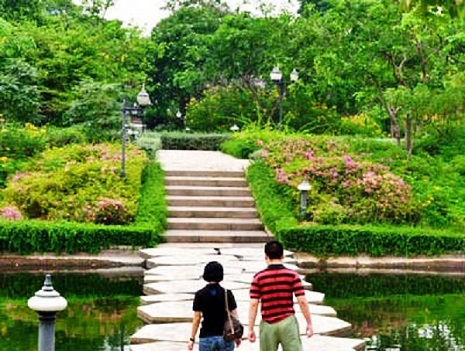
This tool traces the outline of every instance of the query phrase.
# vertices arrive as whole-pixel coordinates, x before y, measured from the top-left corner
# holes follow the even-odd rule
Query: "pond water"
[[[112,274],[101,274],[84,272],[76,273],[52,273],[52,286],[68,300],[68,307],[57,315],[55,330],[55,351],[119,351],[128,350],[129,338],[143,324],[137,316],[137,311],[142,293],[143,271]],[[43,287],[44,273],[0,273],[0,350],[19,351],[37,351],[38,337],[38,315],[27,307],[27,300]]]
[[[388,351],[454,351],[465,350],[465,280],[463,274],[371,274],[367,275],[318,273],[307,276],[307,280],[313,283],[315,291],[325,292],[325,304],[334,307],[340,318],[349,322],[353,325],[352,337],[367,339],[367,350]]]
[[[335,308],[339,317],[353,324],[353,331],[350,336],[368,339],[367,350],[386,351],[454,351],[465,350],[465,280],[463,275],[438,274],[432,275],[408,274],[371,274],[367,275],[324,273],[316,273],[308,276],[307,280],[313,283],[315,291],[325,292],[325,304]],[[129,339],[143,324],[136,315],[142,290],[143,277],[141,272],[109,274],[95,273],[52,273],[52,282],[55,289],[68,300],[68,308],[58,314],[56,329],[56,351],[127,351]],[[38,315],[27,307],[27,300],[43,286],[44,273],[0,273],[0,350],[19,351],[37,351]]]

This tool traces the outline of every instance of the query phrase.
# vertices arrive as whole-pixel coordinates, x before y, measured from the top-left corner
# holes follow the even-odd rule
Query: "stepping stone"
[[[149,259],[148,259],[146,264],[148,268],[153,268],[159,266],[181,266],[185,265],[186,266],[202,264],[203,266],[207,263],[213,261],[217,261],[223,264],[234,262],[240,262],[236,257],[229,255],[192,255],[194,254],[188,255],[185,253],[181,255],[169,256],[161,256]]]
[[[221,249],[222,254],[229,254],[237,256],[242,256],[242,259],[247,260],[247,259],[252,260],[259,258],[260,259],[264,261],[265,256],[264,251],[264,244],[261,244],[260,247],[252,248],[237,248],[235,247],[231,248],[227,248]],[[285,258],[290,257],[294,255],[294,253],[290,251],[284,250],[284,254]]]
[[[157,341],[169,341],[174,342],[185,341],[186,343],[191,331],[191,320],[188,322],[168,323],[148,324],[139,329],[136,333],[131,336],[131,343],[145,343]],[[335,317],[329,317],[316,315],[312,315],[312,319],[314,331],[315,334],[321,334],[329,336],[341,335],[340,332],[346,333],[347,324],[350,331],[350,324]],[[305,333],[306,322],[296,314],[299,323],[301,336],[302,335],[306,340]],[[255,330],[258,335],[258,326],[259,320],[257,319]],[[246,321],[247,317],[242,319],[243,323]],[[248,337],[244,334],[244,338]]]
[[[162,247],[143,249],[139,250],[139,254],[143,259],[148,259],[160,256],[180,256],[184,255],[188,252],[193,255],[198,254],[196,255],[210,254],[214,254],[217,252],[213,248],[214,245],[212,245],[212,248],[198,248],[188,249],[171,246],[169,248],[168,246]]]
[[[146,305],[161,302],[165,302],[170,301],[168,302],[189,301],[193,301],[194,297],[194,294],[159,294],[155,295],[145,295],[140,297],[140,298],[142,305]]]
[[[161,342],[151,343],[136,345],[130,345],[129,350],[132,351],[176,351],[187,350],[187,343],[185,340],[183,343],[177,342]]]
[[[175,280],[177,281],[165,282],[161,282],[145,284],[143,288],[145,294],[149,295],[149,294],[172,293],[194,293],[198,290],[204,287],[207,283],[203,280],[189,280],[181,281]],[[248,288],[248,285],[243,283],[229,282],[223,282],[223,286],[228,289],[232,290],[242,288]]]
[[[147,323],[162,323],[185,322],[192,321],[193,315],[192,307],[193,299],[189,300],[181,301],[165,301],[161,303],[156,303],[140,306],[137,309],[137,316]],[[332,307],[320,305],[309,305],[312,316],[321,315],[332,317],[336,317],[337,313]],[[247,325],[247,321],[249,309],[249,303],[238,303],[238,314],[244,325]],[[298,305],[294,305],[297,312],[299,309]]]
[[[314,332],[315,334],[319,334],[331,336],[344,336],[351,332],[352,328],[351,324],[347,322],[336,317],[321,316],[313,314],[311,315]],[[305,335],[306,321],[303,315],[300,311],[296,311],[296,316],[299,323],[300,329],[300,334]]]
[[[335,337],[329,336],[320,335],[316,334],[310,338],[302,337],[303,346],[304,350],[313,351],[350,351],[357,350],[361,351],[365,349],[365,341],[362,339],[356,339]]]

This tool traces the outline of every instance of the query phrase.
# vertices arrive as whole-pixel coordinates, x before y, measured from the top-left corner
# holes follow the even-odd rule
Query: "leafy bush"
[[[381,164],[374,164],[350,153],[348,144],[325,138],[321,139],[315,138],[311,140],[297,137],[284,141],[272,142],[265,145],[263,156],[267,165],[275,170],[277,182],[288,185],[288,191],[290,198],[298,198],[296,187],[303,179],[307,179],[312,185],[309,195],[308,219],[320,223],[362,223],[371,222],[412,223],[418,215],[418,205],[412,195],[411,186],[402,179],[390,172],[389,168]]]
[[[222,143],[230,138],[230,135],[226,134],[200,134],[198,133],[192,134],[177,132],[171,133],[165,133],[161,135],[161,140],[163,149],[168,150],[210,150],[214,151],[219,150]]]
[[[127,175],[125,179],[121,179],[119,172],[119,167],[121,160],[119,145],[104,144],[94,145],[76,145],[60,148],[50,149],[45,152],[28,168],[28,172],[15,174],[3,192],[3,198],[8,200],[10,204],[17,206],[26,217],[31,219],[35,218],[49,221],[64,220],[82,222],[94,221],[98,223],[129,223],[134,217],[139,196],[141,173],[148,160],[144,152],[129,145],[127,152]],[[105,198],[121,201],[122,205],[118,213],[113,213],[112,219],[103,220],[109,209],[101,205],[100,201]]]
[[[16,124],[8,124],[0,125],[0,157],[7,157],[17,159],[26,159],[34,156],[41,152],[45,149],[47,140],[46,135],[46,128],[38,128],[31,124],[27,123],[24,127]]]
[[[47,147],[63,147],[70,144],[84,143],[88,141],[84,131],[79,127],[75,126],[66,128],[60,128],[51,126],[47,128],[46,132],[47,142]]]
[[[365,113],[354,115],[341,118],[339,129],[341,134],[346,135],[361,135],[369,137],[381,137],[383,133],[380,125],[375,120]]]

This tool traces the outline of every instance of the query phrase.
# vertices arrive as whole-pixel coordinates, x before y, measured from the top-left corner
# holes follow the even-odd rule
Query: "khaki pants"
[[[294,314],[277,323],[270,324],[262,320],[260,323],[260,351],[277,351],[280,343],[283,351],[302,351],[302,344],[300,335],[298,322]]]

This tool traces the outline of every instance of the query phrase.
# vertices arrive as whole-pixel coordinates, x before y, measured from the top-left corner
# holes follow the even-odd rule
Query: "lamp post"
[[[126,176],[126,171],[125,167],[126,159],[126,152],[127,130],[127,120],[130,115],[134,116],[141,117],[143,112],[143,108],[144,108],[152,104],[151,103],[149,95],[145,89],[144,85],[141,90],[138,94],[136,99],[137,103],[132,106],[126,106],[126,99],[123,100],[122,115],[122,137],[121,144],[122,148],[121,153],[121,164],[120,177],[124,179]]]
[[[38,347],[38,351],[54,351],[55,345],[55,335],[54,331],[56,316],[57,312],[64,310],[67,306],[67,300],[60,295],[53,287],[51,281],[51,275],[46,273],[44,284],[41,290],[37,291],[34,296],[28,300],[28,307],[35,311],[39,314],[39,324]]]
[[[282,121],[283,113],[282,108],[283,100],[285,93],[285,82],[283,78],[283,75],[278,66],[275,66],[270,73],[270,79],[277,85],[279,96],[279,101],[278,99],[279,107],[279,122],[278,129],[281,130],[282,126]],[[290,78],[291,82],[296,82],[298,79],[298,73],[296,69],[294,68],[290,75]]]
[[[302,221],[305,217],[308,203],[308,191],[311,190],[311,186],[309,182],[305,179],[298,185],[298,189],[300,192],[300,214]]]

